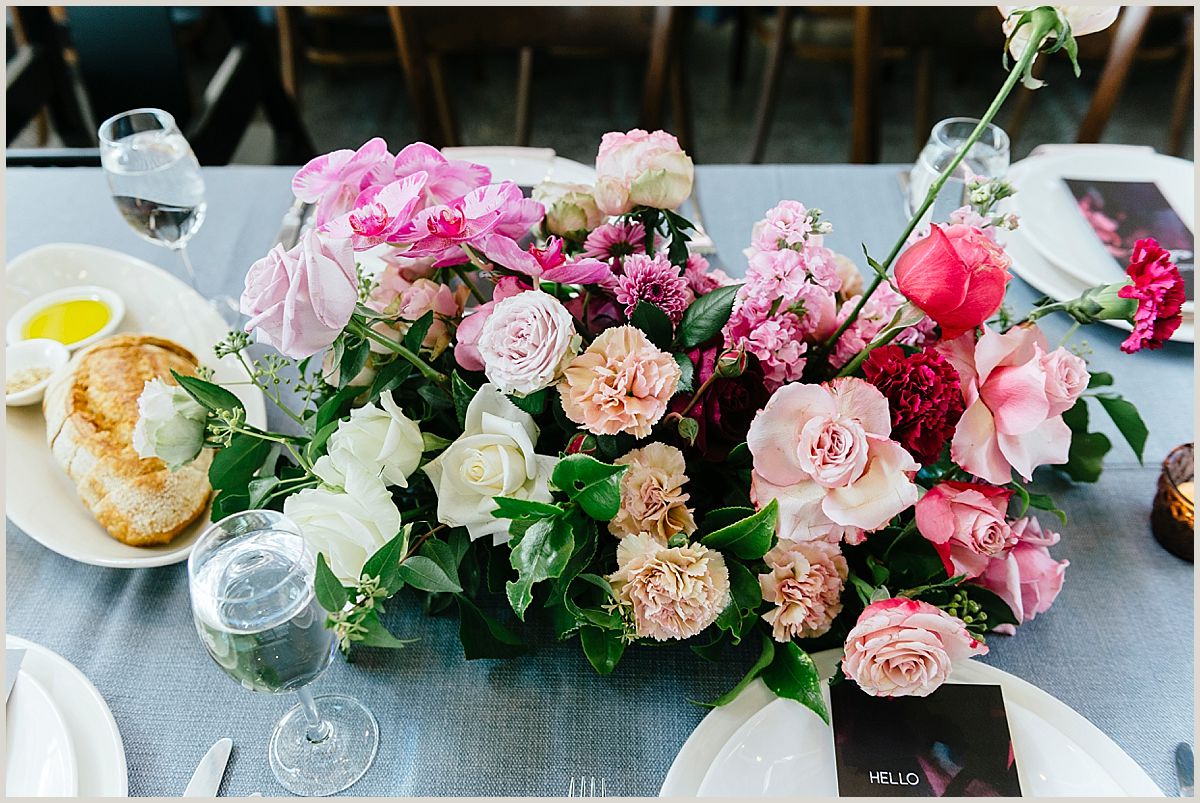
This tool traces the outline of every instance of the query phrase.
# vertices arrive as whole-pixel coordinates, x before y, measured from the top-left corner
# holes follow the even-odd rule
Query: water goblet
[[[972,178],[979,177],[986,179],[1001,178],[1007,173],[1010,161],[1010,144],[1007,132],[990,123],[942,187],[933,203],[918,225],[923,225],[930,219],[946,222],[951,212],[967,203],[967,184]],[[909,214],[913,214],[920,208],[932,186],[961,149],[979,123],[977,118],[955,117],[940,121],[934,127],[909,174],[907,202]]]

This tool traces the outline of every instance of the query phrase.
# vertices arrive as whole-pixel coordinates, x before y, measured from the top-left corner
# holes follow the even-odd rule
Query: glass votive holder
[[[1155,537],[1163,547],[1172,553],[1189,561],[1194,561],[1194,444],[1188,443],[1175,448],[1165,459],[1151,513],[1151,526]]]

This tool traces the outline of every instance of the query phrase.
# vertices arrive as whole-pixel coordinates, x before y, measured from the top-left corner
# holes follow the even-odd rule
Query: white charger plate
[[[1146,147],[1111,145],[1078,145],[1047,149],[1010,167],[1008,178],[1017,190],[1011,201],[1021,219],[1020,229],[1039,253],[1062,271],[1087,286],[1120,280],[1123,270],[1108,253],[1078,210],[1075,199],[1063,179],[1068,178],[1113,181],[1150,181],[1156,184],[1170,205],[1191,229],[1195,216],[1195,164],[1186,160],[1157,153]],[[1193,311],[1195,302],[1186,302],[1184,310],[1189,316]]]
[[[245,381],[249,378],[234,356],[217,361],[211,349],[229,330],[215,309],[188,285],[158,267],[122,253],[90,245],[60,243],[42,246],[21,254],[7,265],[5,320],[30,297],[73,285],[88,284],[112,289],[124,299],[127,311],[118,331],[147,333],[168,338],[186,346],[202,363],[214,369],[217,381]],[[119,568],[136,568],[166,565],[185,560],[210,517],[204,513],[168,545],[136,548],[115,540],[101,527],[80,500],[75,485],[53,459],[46,442],[44,420],[40,405],[8,409],[6,420],[6,516],[22,530],[53,551],[80,562]],[[229,387],[245,403],[248,423],[262,427],[267,423],[262,392],[248,383]]]
[[[50,695],[30,673],[23,669],[18,673],[6,706],[6,797],[67,797],[78,793],[78,779],[75,753],[65,721]]]
[[[106,702],[91,682],[65,658],[42,646],[18,637],[6,634],[6,649],[25,649],[21,672],[30,676],[46,691],[64,720],[75,754],[78,780],[76,793],[81,797],[123,797],[128,795],[127,765],[123,743],[116,723]]]
[[[774,697],[760,680],[753,682],[731,705],[711,711],[687,740],[669,771],[659,796],[836,796],[836,776],[833,761],[832,731],[811,712],[796,703]],[[1007,673],[977,661],[966,661],[956,666],[951,682],[999,684],[1003,688],[1020,776],[1026,795],[1115,795],[1162,796],[1160,791],[1136,762],[1082,716],[1040,689]],[[831,649],[812,656],[824,679],[829,677],[841,653]]]

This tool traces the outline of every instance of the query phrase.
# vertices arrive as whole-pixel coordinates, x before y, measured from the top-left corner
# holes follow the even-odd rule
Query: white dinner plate
[[[75,753],[65,721],[50,695],[28,671],[22,669],[18,673],[6,706],[6,796],[11,797],[64,797],[77,795],[78,781]]]
[[[664,796],[832,796],[837,794],[831,729],[800,704],[774,697],[757,679],[730,705],[710,712],[689,738],[672,764],[659,795]],[[1003,671],[976,661],[966,661],[956,666],[951,682],[1000,684],[1003,689],[1020,777],[1026,795],[1105,795],[1163,796],[1158,788],[1135,761],[1082,716],[1040,689]],[[831,649],[812,656],[824,679],[829,677],[841,653]]]
[[[1107,252],[1081,213],[1063,178],[1092,179],[1111,181],[1153,181],[1171,206],[1189,227],[1193,226],[1195,210],[1195,172],[1193,162],[1157,153],[1145,147],[1110,145],[1078,145],[1049,149],[1014,164],[1007,176],[1017,190],[1012,202],[1020,218],[1020,229],[1037,251],[1058,268],[1087,286],[1120,280],[1124,270]],[[1194,302],[1186,302],[1185,313],[1193,313]]]
[[[27,298],[68,286],[83,284],[102,286],[118,293],[125,301],[126,313],[119,331],[149,333],[179,342],[215,371],[216,380],[244,382],[249,378],[235,356],[217,360],[211,349],[229,330],[215,309],[188,285],[154,265],[112,250],[81,244],[51,244],[32,249],[7,263],[5,320]],[[94,565],[125,568],[160,566],[183,561],[210,518],[206,512],[168,545],[137,548],[112,539],[80,501],[75,485],[52,457],[47,445],[41,405],[6,410],[6,516],[24,532],[50,549],[69,558]],[[250,384],[240,384],[229,387],[246,405],[248,423],[262,427],[267,423],[262,393]]]
[[[128,795],[127,768],[124,747],[117,725],[104,699],[90,681],[66,659],[51,650],[18,637],[6,634],[6,649],[26,649],[21,668],[21,674],[29,674],[49,696],[64,721],[75,755],[78,782],[76,794],[82,797],[123,797]]]

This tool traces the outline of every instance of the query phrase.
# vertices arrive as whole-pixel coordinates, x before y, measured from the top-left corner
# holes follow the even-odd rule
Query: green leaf
[[[699,434],[699,423],[696,419],[689,417],[683,417],[678,420],[677,429],[679,435],[690,444],[694,444]]]
[[[561,506],[556,504],[506,497],[493,497],[498,507],[492,514],[495,518],[501,518],[530,521],[558,516],[565,512]]]
[[[228,411],[244,409],[244,405],[238,397],[230,391],[220,386],[193,376],[183,375],[173,370],[171,374],[182,388],[196,401],[210,411],[215,412],[223,410]]]
[[[756,611],[762,600],[761,589],[756,575],[743,564],[737,561],[727,560],[731,597],[730,603],[715,622],[719,628],[730,632],[733,644],[738,644],[747,625],[754,622],[757,617]]]
[[[690,348],[697,346],[716,336],[728,320],[731,314],[736,294],[741,285],[730,285],[718,288],[696,299],[686,310],[678,331],[677,340],[681,347]]]
[[[338,365],[338,379],[337,386],[341,389],[349,388],[349,383],[363,370],[370,354],[370,342],[361,338],[355,345],[346,344],[341,353]],[[362,388],[357,388],[360,393]]]
[[[600,521],[609,521],[618,514],[620,506],[620,480],[627,467],[603,463],[585,454],[574,454],[561,459],[553,470],[551,479],[554,485],[578,503],[589,516]]]
[[[1063,525],[1066,525],[1068,520],[1067,515],[1064,511],[1058,508],[1052,497],[1047,494],[1039,494],[1029,493],[1030,506],[1056,515],[1061,521]]]
[[[337,613],[343,609],[349,600],[348,593],[329,567],[323,553],[318,553],[314,581],[314,593],[319,604],[326,610],[333,613]]]
[[[381,547],[364,563],[360,576],[364,578],[371,577],[378,577],[382,588],[387,591],[387,596],[391,596],[401,589],[404,583],[400,572],[401,562],[407,551],[411,525],[406,525],[400,532]]]
[[[263,464],[271,448],[272,443],[244,433],[234,433],[228,446],[217,451],[212,460],[208,473],[210,483],[214,490],[244,492],[255,473]]]
[[[778,504],[773,498],[770,503],[755,514],[721,528],[703,537],[700,541],[705,545],[721,551],[726,551],[745,560],[753,560],[763,557],[774,543]]]
[[[429,310],[413,323],[405,334],[402,343],[406,349],[414,353],[418,353],[427,334],[433,322],[433,311]]]
[[[381,364],[373,380],[367,395],[371,399],[377,398],[382,394],[400,387],[407,380],[413,369],[412,364],[401,358],[395,357],[390,360]],[[376,355],[378,360],[381,355]]]
[[[544,411],[549,393],[549,389],[545,388],[527,396],[508,395],[508,399],[516,406],[523,411],[535,416],[539,415]]]
[[[1141,463],[1148,434],[1148,430],[1137,409],[1133,404],[1118,395],[1105,393],[1096,395],[1098,401],[1108,414]]]
[[[620,433],[616,435],[598,435],[596,439],[600,454],[607,459],[614,459],[625,454],[635,446],[636,439],[627,433]],[[557,409],[562,409],[560,404]]]
[[[697,703],[707,707],[718,707],[728,704],[737,698],[743,690],[773,662],[776,650],[775,644],[769,635],[763,633],[762,640],[762,646],[759,658],[755,663],[735,686],[710,703]]]
[[[691,359],[687,354],[677,353],[674,358],[681,371],[681,375],[677,387],[676,392],[681,393],[690,393],[694,391],[694,384],[695,366]]]
[[[310,462],[314,462],[318,459],[332,434],[336,431],[341,422],[336,420],[328,423],[318,430],[306,446],[305,451],[306,457]]]
[[[816,667],[811,658],[795,644],[788,642],[775,651],[775,655],[770,664],[763,669],[761,675],[764,682],[776,695],[798,701],[818,715],[824,722],[829,723],[829,715],[822,695],[820,678]]]
[[[318,433],[347,414],[351,400],[363,391],[358,387],[344,387],[336,392],[318,407],[314,420],[314,431]]]
[[[535,583],[560,576],[565,568],[571,556],[573,547],[573,534],[569,525],[561,518],[536,520],[525,532],[510,553],[511,564],[518,571],[518,580],[506,583],[506,591],[513,610],[521,619],[532,600],[532,587]]]
[[[1113,385],[1114,379],[1112,373],[1100,372],[1090,373],[1088,388],[1094,388]]]
[[[239,493],[229,490],[225,490],[217,493],[213,502],[211,520],[215,522],[230,515],[250,509],[249,500],[249,495],[245,493]]]
[[[753,507],[735,506],[714,509],[708,512],[702,519],[703,529],[710,532],[718,530],[753,515],[755,511]]]
[[[431,560],[440,567],[451,580],[458,583],[458,572],[463,552],[447,543],[436,538],[428,538],[419,550],[418,554]]]
[[[624,652],[625,644],[619,631],[609,630],[586,625],[580,628],[580,640],[586,657],[596,671],[602,675],[611,674]]]
[[[455,409],[459,426],[465,426],[466,411],[476,392],[461,376],[458,371],[454,371],[451,378],[451,387],[453,404]]]
[[[638,301],[630,317],[630,322],[644,333],[651,342],[664,351],[669,350],[674,332],[674,327],[668,315],[659,307],[647,301]]]
[[[418,554],[410,557],[398,566],[397,573],[400,580],[417,589],[434,592],[458,592],[462,590],[458,582],[448,574],[446,570],[436,562],[428,557]]]
[[[1103,458],[1112,447],[1111,442],[1103,433],[1089,433],[1087,430],[1089,418],[1085,400],[1081,398],[1068,410],[1062,415],[1072,432],[1072,436],[1067,463],[1058,467],[1074,480],[1082,482],[1096,482],[1102,471]]]
[[[450,445],[453,441],[447,439],[426,431],[422,431],[422,451],[425,452],[437,451],[445,448]]]
[[[354,644],[358,646],[397,649],[416,642],[416,639],[401,640],[397,638],[387,630],[379,619],[377,612],[371,611],[361,618],[360,622],[366,629],[365,633],[354,639]]]
[[[461,594],[457,594],[460,619],[459,634],[464,650],[464,657],[468,660],[488,658],[509,658],[523,655],[529,652],[529,648],[518,635],[502,624],[485,613],[470,600]]]

